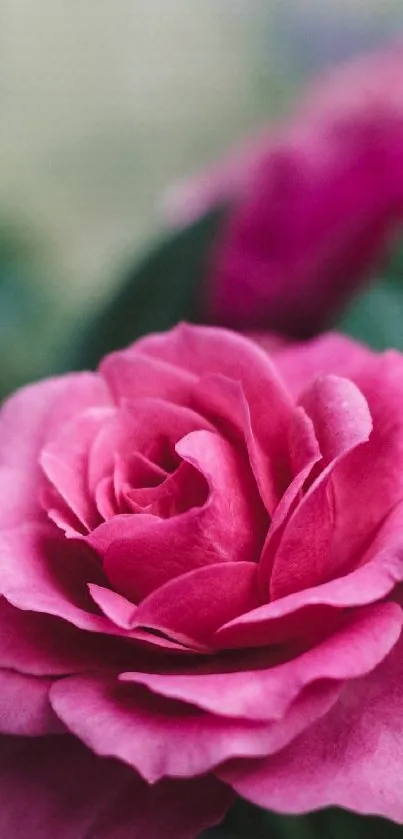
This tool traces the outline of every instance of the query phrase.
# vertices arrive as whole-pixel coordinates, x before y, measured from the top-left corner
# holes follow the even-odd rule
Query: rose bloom
[[[228,214],[218,231],[210,255],[204,294],[205,315],[213,322],[240,328],[274,328],[295,337],[312,335],[333,321],[350,297],[373,275],[392,241],[403,214],[403,46],[398,46],[356,59],[327,73],[309,88],[292,114],[287,118],[264,129],[258,136],[207,171],[170,191],[166,206],[166,217],[174,224],[187,223],[212,207],[222,204],[228,206]]]
[[[1,495],[0,566],[0,835],[9,838],[190,839],[223,817],[235,792],[266,808],[294,814],[334,804],[403,822],[402,771],[403,669],[401,587],[403,576],[403,357],[393,351],[378,355],[346,338],[329,335],[306,345],[279,349],[272,355],[250,339],[217,328],[181,326],[168,333],[150,336],[104,359],[97,373],[72,374],[23,388],[6,402],[0,415]]]

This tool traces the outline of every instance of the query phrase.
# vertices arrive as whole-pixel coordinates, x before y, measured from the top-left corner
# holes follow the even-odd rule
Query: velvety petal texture
[[[336,804],[362,812],[374,812],[403,822],[400,788],[402,742],[399,726],[403,696],[400,661],[403,614],[403,360],[397,352],[379,355],[340,336],[326,336],[302,346],[256,341],[221,329],[182,325],[165,334],[149,336],[103,360],[99,372],[73,375],[21,389],[0,411],[0,834],[12,838],[104,839],[191,839],[223,817],[236,791],[262,805],[287,813]]]
[[[268,760],[250,764],[232,763],[219,774],[241,794],[261,806],[289,813],[298,813],[329,806],[342,806],[361,813],[374,813],[403,823],[403,807],[398,780],[401,776],[401,751],[399,746],[401,737],[402,667],[402,647],[400,642],[375,673],[345,686],[338,700],[324,720],[312,726],[288,748]]]

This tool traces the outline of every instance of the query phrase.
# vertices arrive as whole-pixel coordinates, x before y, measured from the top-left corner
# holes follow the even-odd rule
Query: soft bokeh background
[[[108,294],[121,277],[121,266],[141,252],[162,225],[159,210],[163,191],[176,179],[213,160],[228,147],[284,108],[304,80],[318,70],[368,47],[372,47],[403,31],[403,3],[397,0],[146,0],[2,0],[0,7],[0,88],[2,123],[0,138],[0,388],[1,392],[51,368],[50,358],[73,328],[79,331],[87,316]]]

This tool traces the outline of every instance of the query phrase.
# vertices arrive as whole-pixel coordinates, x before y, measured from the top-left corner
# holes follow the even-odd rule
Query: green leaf
[[[375,284],[354,300],[350,307],[339,322],[338,327],[341,331],[358,340],[364,341],[375,349],[381,350],[391,347],[403,350],[403,288],[389,280],[384,280]]]
[[[42,287],[40,277],[40,257],[33,241],[22,231],[0,217],[0,400],[16,388],[35,376],[40,363],[45,344],[43,336],[47,307],[49,300]],[[38,333],[43,337],[38,343]]]
[[[64,366],[76,369],[87,367],[95,367],[104,354],[128,344],[143,334],[169,329],[181,320],[196,321],[202,317],[204,284],[208,255],[223,216],[223,210],[217,210],[206,215],[195,224],[179,231],[174,231],[138,264],[129,270],[124,281],[113,297],[95,316],[92,322],[83,328],[83,333],[73,357],[67,353],[63,361]]]
[[[333,808],[302,816],[284,816],[264,811],[240,799],[238,799],[221,825],[203,833],[201,839],[403,839],[403,828],[387,820],[362,816],[340,809]]]
[[[403,351],[403,240],[401,235],[395,242],[384,268],[382,279],[375,282],[353,300],[338,324],[340,330],[357,339],[366,342],[375,349],[381,350],[392,347]]]

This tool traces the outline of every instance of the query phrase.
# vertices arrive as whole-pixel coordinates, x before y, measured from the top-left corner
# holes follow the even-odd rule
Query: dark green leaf
[[[392,347],[403,351],[403,240],[400,235],[396,240],[384,267],[382,279],[375,282],[352,301],[349,308],[339,322],[338,328],[356,339],[364,341],[374,348],[381,350]]]
[[[194,321],[200,319],[203,305],[203,286],[208,255],[224,212],[219,210],[205,216],[195,224],[182,230],[173,232],[138,264],[131,268],[113,297],[85,328],[74,357],[64,358],[63,365],[75,368],[94,367],[105,353],[126,345],[142,335],[154,331],[166,330],[182,320]]]
[[[242,800],[237,800],[221,826],[205,832],[200,839],[403,839],[403,828],[384,819],[364,817],[344,810],[333,808],[302,816],[284,816],[264,811]]]
[[[0,399],[35,375],[40,364],[44,344],[43,337],[43,330],[48,300],[40,281],[40,259],[34,243],[21,231],[0,218]],[[42,337],[42,341],[38,343],[38,332]]]
[[[380,350],[391,347],[403,350],[403,288],[389,280],[384,280],[375,284],[355,299],[339,323],[338,328],[343,332],[357,339],[365,342],[374,348]]]

